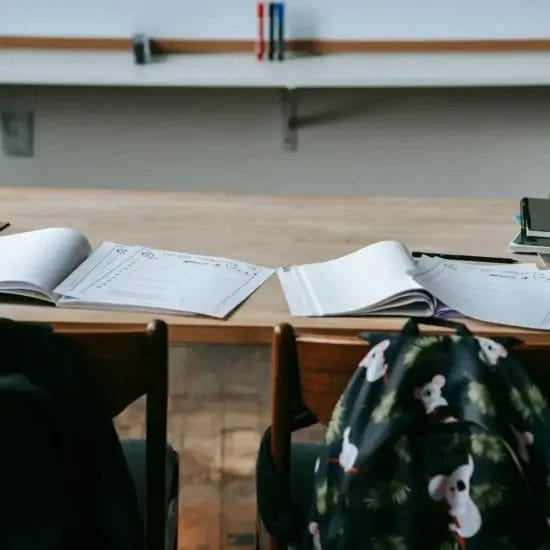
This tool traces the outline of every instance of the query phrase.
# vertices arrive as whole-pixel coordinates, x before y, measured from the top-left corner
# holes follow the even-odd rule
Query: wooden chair
[[[272,357],[271,454],[274,464],[285,480],[287,493],[291,495],[291,454],[295,453],[291,440],[292,419],[298,411],[307,409],[314,414],[318,422],[326,426],[330,420],[333,409],[347,383],[368,350],[368,344],[360,338],[317,335],[297,335],[288,323],[275,328],[273,338]],[[518,358],[529,371],[532,378],[546,394],[550,394],[550,350],[546,348],[526,348],[520,346],[517,351]],[[274,550],[287,547],[279,545],[275,539],[270,538],[270,549]],[[313,463],[306,465],[307,471],[313,468]]]
[[[177,549],[178,497],[179,482],[177,456],[167,445],[167,400],[168,352],[167,325],[162,321],[151,321],[144,330],[109,330],[59,329],[56,333],[74,342],[88,357],[92,376],[112,416],[116,416],[139,397],[146,396],[146,440],[121,441],[135,483],[139,501],[143,506],[143,517],[147,550]]]

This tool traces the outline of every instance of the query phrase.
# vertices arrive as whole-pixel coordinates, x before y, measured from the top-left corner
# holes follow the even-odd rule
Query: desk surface
[[[251,196],[238,194],[101,190],[0,188],[0,215],[12,223],[5,234],[52,226],[67,226],[82,231],[95,246],[104,240],[141,244],[161,248],[232,257],[268,266],[286,265],[331,259],[376,241],[388,239],[400,240],[412,249],[486,255],[507,255],[507,245],[517,230],[513,218],[519,201],[506,199],[343,198],[310,196],[288,197]],[[171,342],[265,343],[270,341],[273,325],[282,322],[291,322],[302,332],[355,333],[360,330],[384,329],[396,330],[404,323],[401,318],[291,318],[278,279],[274,276],[225,321],[194,317],[154,315],[169,321]],[[87,326],[139,326],[151,318],[151,314],[60,309],[49,306],[24,306],[0,303],[0,317],[47,322],[62,325],[77,323]],[[467,321],[471,328],[486,334],[517,335],[533,345],[550,343],[550,333]]]

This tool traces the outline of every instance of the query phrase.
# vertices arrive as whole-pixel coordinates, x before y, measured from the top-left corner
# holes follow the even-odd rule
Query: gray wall
[[[279,93],[275,90],[182,90],[20,87],[0,87],[0,106],[27,106],[35,109],[35,156],[31,158],[5,157],[0,151],[0,185],[82,186],[238,190],[272,193],[303,193],[466,196],[518,196],[526,194],[547,195],[550,190],[550,95],[548,89],[388,90],[315,90],[299,92],[299,150],[293,154],[282,150]]]

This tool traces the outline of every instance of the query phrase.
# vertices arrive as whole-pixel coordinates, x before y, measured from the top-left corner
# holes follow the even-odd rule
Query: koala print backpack
[[[484,338],[475,338],[463,324],[434,319],[421,322],[449,326],[457,332],[448,336],[420,336],[416,320],[409,321],[398,335],[365,335],[371,346],[335,407],[326,435],[326,443],[315,464],[315,502],[303,540],[303,548],[318,550],[407,550],[550,549],[550,415],[544,398],[503,344]]]

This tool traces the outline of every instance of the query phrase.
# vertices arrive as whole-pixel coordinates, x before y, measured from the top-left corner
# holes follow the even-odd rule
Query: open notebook
[[[199,314],[222,318],[226,316],[251,294],[272,274],[274,270],[231,259],[198,255],[104,242],[95,252],[84,235],[67,228],[51,228],[0,237],[0,293],[39,299],[63,307],[84,307],[154,311],[173,313]]]
[[[539,280],[542,276],[535,264],[515,264],[503,266],[492,264],[475,264],[437,260],[452,272],[462,270],[468,274],[468,288],[462,285],[460,294],[454,294],[438,279],[425,275],[425,266],[436,260],[423,256],[417,264],[405,246],[395,241],[382,241],[356,251],[340,258],[320,263],[300,265],[279,269],[278,273],[291,313],[297,316],[349,316],[372,315],[425,316],[454,314],[458,311],[467,315],[472,309],[472,296],[483,283],[487,297],[480,314],[477,308],[472,316],[485,320],[495,321],[491,311],[491,300],[502,292],[510,302],[511,296],[494,282],[504,279],[517,279],[521,273],[523,278]],[[482,302],[478,295],[475,301],[480,306]],[[518,299],[523,300],[523,292]],[[514,316],[507,314],[507,319]],[[521,291],[519,286],[515,292]]]
[[[356,251],[340,258],[325,262],[293,266],[279,269],[278,273],[291,313],[296,316],[347,316],[372,314],[381,315],[399,315],[430,316],[435,313],[438,301],[420,286],[407,272],[415,268],[415,263],[406,247],[396,241],[382,241]]]

